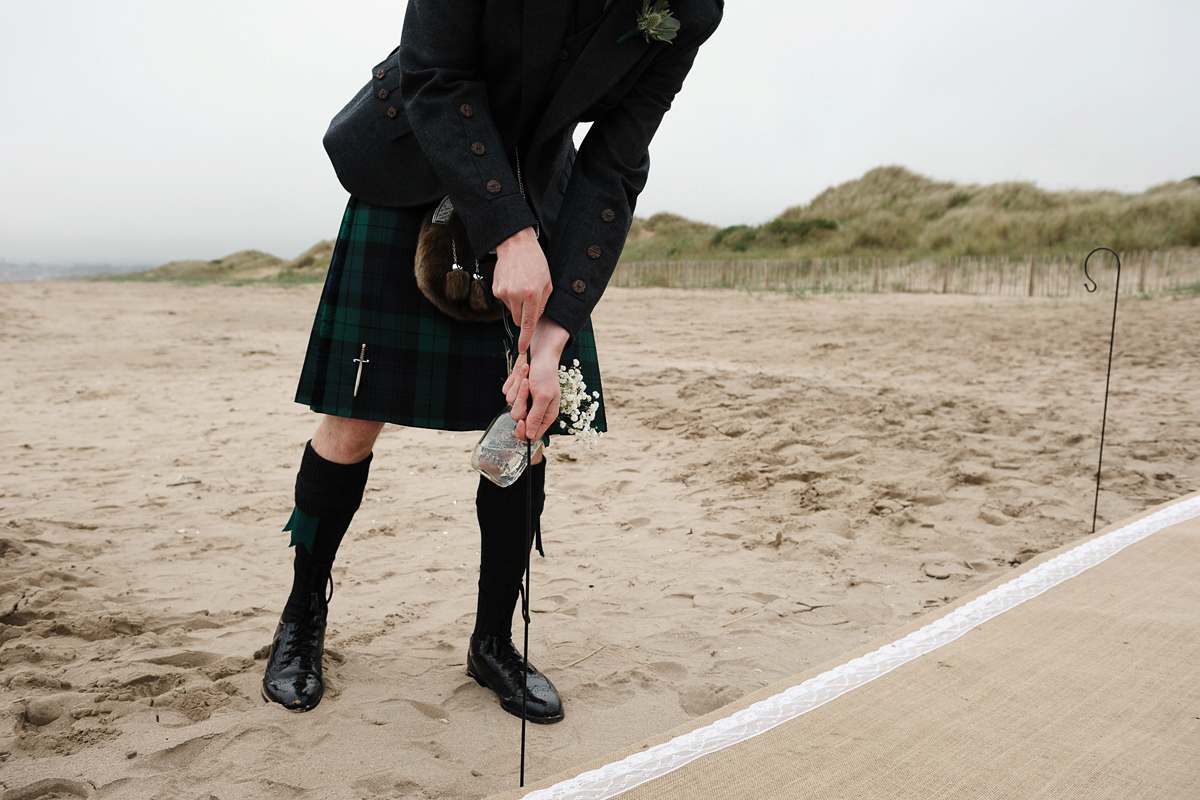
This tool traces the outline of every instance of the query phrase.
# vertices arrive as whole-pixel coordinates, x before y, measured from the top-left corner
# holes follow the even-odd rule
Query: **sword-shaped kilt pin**
[[[361,344],[360,356],[352,360],[358,364],[356,378],[354,387],[353,396],[356,397],[358,392],[361,380],[363,368],[363,365],[371,362],[365,357],[366,343]]]

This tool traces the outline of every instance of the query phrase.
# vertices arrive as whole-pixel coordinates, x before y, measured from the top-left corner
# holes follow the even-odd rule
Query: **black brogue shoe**
[[[302,712],[315,708],[323,697],[322,660],[328,608],[319,592],[311,595],[308,617],[296,622],[280,621],[274,635],[262,684],[262,694],[266,700],[278,703],[291,711]]]
[[[504,710],[518,717],[522,716],[522,679],[525,661],[510,639],[493,636],[472,636],[467,657],[467,674],[478,682],[496,693]],[[528,666],[526,718],[531,722],[545,724],[561,721],[564,717],[562,702],[552,682],[531,664]]]

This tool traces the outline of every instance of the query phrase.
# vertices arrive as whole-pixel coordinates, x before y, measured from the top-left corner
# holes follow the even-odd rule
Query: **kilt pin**
[[[456,431],[483,430],[506,405],[500,390],[507,375],[507,353],[515,350],[513,322],[473,323],[457,321],[440,312],[418,289],[412,268],[422,210],[376,206],[352,197],[347,206],[314,322],[295,399],[318,413],[417,427]],[[589,392],[600,392],[600,408],[592,427],[601,432],[607,430],[595,337],[589,320],[559,361],[569,367],[576,359]],[[563,432],[556,423],[549,430],[550,435]],[[367,360],[358,376],[360,356]]]

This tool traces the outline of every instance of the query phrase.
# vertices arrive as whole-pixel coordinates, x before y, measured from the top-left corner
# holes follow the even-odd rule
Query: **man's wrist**
[[[543,315],[538,321],[538,330],[535,334],[536,344],[542,348],[551,347],[559,357],[570,341],[570,333],[553,319]]]
[[[504,256],[509,249],[513,247],[518,247],[527,243],[536,243],[537,239],[536,233],[533,227],[525,227],[510,236],[499,244],[496,248],[497,255]]]

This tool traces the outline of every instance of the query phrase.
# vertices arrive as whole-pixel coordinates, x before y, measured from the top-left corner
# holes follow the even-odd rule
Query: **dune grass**
[[[189,260],[172,262],[145,272],[106,276],[99,276],[101,280],[208,282],[216,281],[240,285],[253,282],[268,282],[286,286],[323,281],[330,262],[334,243],[328,240],[319,242],[294,259],[286,260],[258,250],[243,250],[212,261]]]
[[[969,186],[933,180],[897,166],[875,168],[860,178],[825,190],[806,205],[794,206],[763,225],[719,228],[667,213],[635,220],[622,261],[643,262],[680,259],[770,258],[774,259],[906,257],[910,258],[1037,255],[1066,255],[1104,244],[1121,252],[1157,251],[1200,246],[1200,176],[1161,185],[1136,195],[1109,191],[1045,191],[1028,182]]]
[[[1024,182],[962,185],[921,176],[901,166],[885,166],[820,193],[809,204],[794,206],[762,225],[736,225],[722,228],[669,213],[634,219],[613,285],[781,287],[803,293],[830,291],[973,291],[982,286],[1006,286],[1005,292],[1059,294],[1060,273],[1073,275],[1079,257],[1096,246],[1107,245],[1139,262],[1140,291],[1194,292],[1196,250],[1200,245],[1200,175],[1157,186],[1136,195],[1104,190],[1050,192]],[[323,280],[334,244],[324,240],[290,261],[259,251],[241,251],[213,261],[176,261],[146,272],[108,278],[123,280],[219,281],[227,283],[268,282],[286,286]]]

